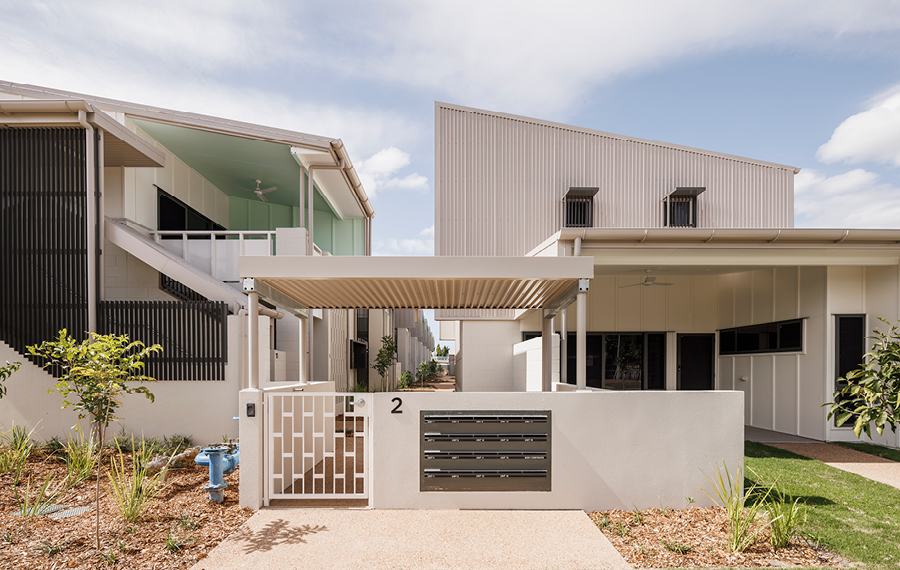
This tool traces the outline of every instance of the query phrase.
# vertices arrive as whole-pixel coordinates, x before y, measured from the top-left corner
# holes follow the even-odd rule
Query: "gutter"
[[[767,228],[763,229],[749,228],[722,228],[712,229],[690,228],[683,229],[657,228],[646,229],[640,228],[562,228],[558,234],[559,241],[573,241],[579,237],[588,245],[636,245],[643,244],[650,246],[657,244],[694,245],[713,244],[780,245],[799,244],[829,246],[840,244],[848,245],[855,244],[895,246],[900,244],[900,230],[892,229]]]

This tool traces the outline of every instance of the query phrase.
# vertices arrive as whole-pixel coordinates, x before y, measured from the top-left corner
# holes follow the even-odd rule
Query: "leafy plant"
[[[20,497],[18,488],[16,488],[15,495],[16,500],[19,507],[19,514],[26,517],[32,517],[43,514],[46,510],[66,490],[64,485],[53,488],[56,481],[52,475],[47,475],[42,484],[33,487],[33,478],[29,478],[24,492],[24,496]]]
[[[420,364],[416,373],[417,379],[423,386],[428,382],[432,382],[436,380],[440,370],[440,366],[433,360],[429,362],[423,361]]]
[[[393,336],[387,335],[381,338],[382,345],[377,353],[374,364],[372,364],[372,368],[382,377],[382,386],[385,386],[385,379],[388,372],[391,367],[396,361],[397,346]]]
[[[133,523],[139,519],[148,505],[164,490],[166,486],[163,481],[165,470],[160,470],[152,474],[148,473],[146,467],[152,457],[151,449],[142,442],[140,446],[136,447],[132,443],[132,448],[136,450],[132,456],[131,469],[127,469],[125,463],[125,454],[120,450],[118,456],[111,459],[111,469],[107,471],[110,487],[110,493],[117,508],[126,522]]]
[[[439,344],[436,349],[435,352],[435,356],[442,357],[448,356],[449,354],[449,346],[443,346]]]
[[[165,437],[163,441],[165,452],[171,455],[175,455],[193,446],[193,438],[189,435],[176,433],[169,437]]]
[[[180,527],[184,530],[194,530],[200,527],[200,522],[196,521],[187,512],[182,512],[179,517],[177,521]]]
[[[171,553],[176,552],[182,549],[186,546],[186,542],[180,539],[169,530],[167,534],[165,541],[165,547],[167,551]]]
[[[400,377],[399,382],[397,388],[401,390],[409,388],[412,384],[413,380],[411,372],[407,371],[403,371]]]
[[[840,426],[852,420],[854,433],[859,438],[863,432],[871,439],[871,427],[872,423],[880,436],[888,425],[895,434],[900,420],[900,333],[898,327],[879,317],[889,327],[887,331],[876,329],[870,339],[875,340],[872,350],[866,353],[861,367],[848,373],[845,378],[839,378],[837,382],[846,382],[845,386],[834,393],[832,402],[823,405],[829,408],[827,419],[837,416],[836,425]]]
[[[635,508],[633,511],[633,521],[635,525],[641,525],[643,521],[642,513],[641,513],[639,509]]]
[[[112,551],[104,553],[98,549],[95,555],[100,561],[104,562],[108,565],[112,565],[116,563],[117,559],[117,555]]]
[[[783,548],[787,546],[792,538],[799,535],[799,529],[806,521],[806,512],[804,507],[800,502],[799,498],[792,501],[790,496],[774,490],[766,504],[765,508],[769,518],[770,540],[774,548]]]
[[[78,440],[69,435],[65,448],[66,478],[66,484],[70,488],[90,478],[96,468],[99,456],[97,453],[98,444],[94,441],[92,437],[85,440],[83,432],[78,432]]]
[[[619,536],[624,537],[628,535],[630,531],[627,526],[620,521],[616,521],[616,527],[615,531]]]
[[[597,522],[597,525],[601,528],[608,528],[610,524],[610,519],[608,515],[609,514],[603,513],[603,518],[601,521]]]
[[[144,358],[162,350],[158,344],[147,347],[139,341],[130,341],[127,336],[88,334],[89,338],[80,342],[68,335],[66,328],[59,332],[58,339],[27,347],[29,354],[44,359],[44,367],[55,367],[59,375],[59,380],[49,392],[58,391],[63,398],[63,408],[74,407],[80,419],[90,416],[91,423],[97,434],[98,455],[102,454],[106,431],[111,421],[118,419],[116,412],[121,406],[121,398],[126,394],[142,394],[152,402],[155,398],[146,386],[132,386],[134,382],[141,383],[155,380],[140,373],[144,367]],[[96,550],[100,552],[100,469],[102,461],[97,461],[97,481],[95,491],[95,524]]]
[[[759,525],[755,523],[759,511],[768,498],[770,490],[766,489],[758,501],[748,502],[748,496],[757,495],[761,487],[754,483],[744,494],[743,486],[744,480],[743,469],[739,467],[733,478],[730,473],[724,461],[721,469],[717,466],[714,480],[705,474],[707,480],[714,489],[715,497],[701,489],[709,498],[725,509],[728,521],[728,542],[730,550],[741,553],[754,543],[766,525]]]
[[[60,437],[55,435],[47,439],[40,445],[40,449],[45,451],[50,455],[55,455],[65,450],[66,445],[62,441]]]
[[[677,554],[682,555],[686,554],[692,550],[693,546],[689,544],[673,541],[661,540],[661,542],[666,549]]]
[[[0,400],[4,397],[7,391],[5,384],[5,381],[15,372],[20,368],[21,363],[17,362],[11,363],[7,361],[5,366],[0,366]]]
[[[17,425],[13,422],[12,428],[9,430],[3,433],[3,439],[6,443],[6,445],[12,448],[24,448],[28,445],[30,449],[33,449],[33,445],[31,445],[31,437],[35,431],[36,427],[28,431],[25,425]]]
[[[356,393],[368,393],[369,389],[368,385],[363,383],[355,383],[351,388],[351,392]]]
[[[36,549],[43,554],[48,558],[49,558],[63,551],[66,546],[66,543],[54,543],[48,540],[41,540],[39,544]]]

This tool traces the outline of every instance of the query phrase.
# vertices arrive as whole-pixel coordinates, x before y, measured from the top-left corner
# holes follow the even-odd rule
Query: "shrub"
[[[46,510],[65,490],[65,485],[53,487],[57,480],[48,474],[43,483],[38,486],[33,486],[33,479],[29,477],[25,490],[23,498],[19,496],[18,488],[16,489],[15,496],[19,509],[19,514],[26,517],[32,517],[44,514]]]
[[[81,482],[89,479],[92,475],[96,467],[99,456],[97,452],[99,447],[92,437],[86,441],[82,432],[78,432],[78,440],[69,435],[67,443],[65,447],[66,477],[66,485],[70,488],[75,486]]]
[[[411,372],[407,371],[403,371],[400,378],[398,385],[398,389],[406,389],[410,387],[413,381]]]
[[[754,483],[745,494],[743,489],[744,477],[742,468],[739,468],[733,478],[730,473],[727,466],[723,461],[723,468],[716,467],[716,473],[715,480],[706,475],[707,480],[714,489],[715,497],[701,489],[709,498],[725,509],[728,521],[728,542],[730,550],[741,553],[754,543],[766,525],[759,525],[755,523],[757,515],[770,494],[770,490],[765,490],[760,500],[749,503],[748,497],[757,493],[761,488]]]
[[[110,463],[112,468],[107,471],[110,487],[110,493],[117,508],[126,522],[135,522],[140,518],[148,505],[167,487],[162,481],[166,471],[160,470],[152,474],[148,473],[146,467],[152,457],[152,450],[142,441],[140,445],[136,447],[133,441],[131,447],[136,450],[132,455],[131,470],[127,469],[125,463],[125,454],[120,449],[117,457],[113,457]]]
[[[193,446],[193,438],[189,435],[177,433],[169,437],[165,437],[163,441],[163,445],[165,452],[169,455],[175,455]]]
[[[389,369],[396,361],[397,346],[393,336],[387,335],[381,338],[382,345],[377,354],[372,368],[377,372],[382,379],[382,389],[385,389],[385,378]]]
[[[774,490],[766,504],[766,510],[769,518],[770,540],[774,548],[783,548],[787,546],[792,538],[798,535],[800,527],[806,522],[806,511],[798,498],[792,501],[790,496]]]

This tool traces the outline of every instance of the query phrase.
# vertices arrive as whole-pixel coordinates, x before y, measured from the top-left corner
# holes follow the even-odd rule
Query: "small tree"
[[[449,346],[443,346],[439,344],[436,349],[435,354],[435,356],[442,357],[449,356]]]
[[[847,385],[833,394],[834,401],[824,405],[829,407],[828,418],[837,417],[837,427],[853,419],[854,424],[854,432],[859,439],[863,432],[871,439],[871,425],[874,424],[879,435],[883,433],[884,427],[889,426],[894,433],[900,421],[900,332],[897,325],[892,325],[884,319],[878,318],[890,327],[886,332],[876,329],[870,338],[875,341],[872,350],[864,355],[865,361],[860,368],[852,371],[838,381],[846,381]]]
[[[5,396],[7,390],[4,382],[15,372],[19,369],[21,363],[19,362],[9,363],[8,360],[5,366],[0,366],[0,400]]]
[[[144,366],[143,360],[151,354],[163,350],[158,344],[147,347],[139,341],[130,341],[127,336],[89,334],[89,339],[80,342],[68,335],[67,330],[62,329],[57,340],[44,342],[40,345],[27,347],[29,354],[45,359],[44,368],[56,366],[61,373],[58,382],[48,392],[58,391],[63,398],[62,408],[74,407],[80,420],[89,417],[98,438],[97,481],[95,495],[96,527],[96,546],[100,550],[99,502],[102,453],[106,431],[111,421],[119,419],[115,414],[122,404],[121,399],[123,394],[141,393],[152,402],[155,398],[146,386],[130,386],[128,382],[143,382],[156,380],[140,373]]]
[[[375,361],[372,367],[382,378],[382,387],[386,386],[386,376],[390,368],[396,361],[397,346],[393,336],[387,335],[381,338],[382,347],[379,350],[376,356]]]

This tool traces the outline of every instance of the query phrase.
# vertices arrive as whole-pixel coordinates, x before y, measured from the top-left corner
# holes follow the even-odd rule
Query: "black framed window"
[[[719,334],[719,355],[729,355],[786,352],[798,352],[803,350],[803,319],[790,320],[721,330]]]
[[[853,314],[851,315],[835,315],[835,391],[840,390],[847,385],[847,381],[840,381],[841,378],[845,378],[848,373],[861,367],[863,363],[866,350],[866,314]],[[844,427],[852,427],[853,422],[844,423]],[[834,420],[836,425],[837,417],[835,416]]]
[[[586,385],[590,387],[618,390],[665,390],[666,336],[664,332],[609,333],[599,332],[587,332],[586,337]],[[575,385],[577,372],[576,366],[577,358],[576,333],[569,332],[567,339],[567,376],[563,381]],[[542,336],[540,332],[529,331],[523,333],[523,341]]]
[[[207,217],[157,186],[158,192],[158,229],[162,231],[222,231],[226,228]],[[164,236],[164,239],[181,239],[177,236]],[[196,238],[201,236],[193,236]]]

